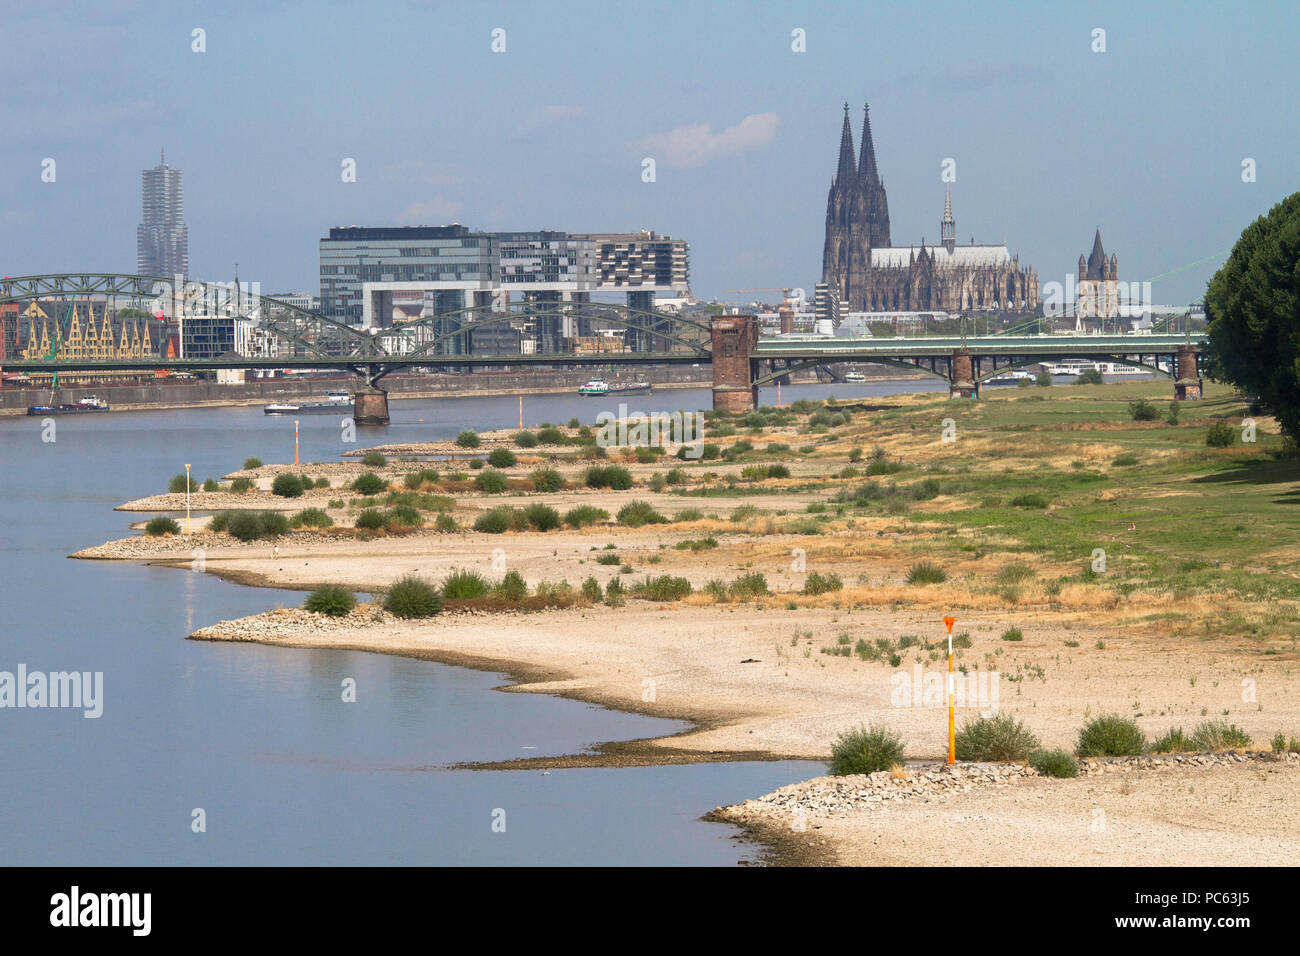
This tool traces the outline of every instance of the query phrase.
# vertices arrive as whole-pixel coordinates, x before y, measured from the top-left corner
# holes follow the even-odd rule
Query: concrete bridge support
[[[1199,400],[1202,396],[1202,381],[1199,375],[1197,351],[1193,346],[1179,346],[1176,357],[1175,399],[1179,401],[1192,400]]]
[[[950,360],[950,398],[979,398],[979,385],[975,378],[970,350],[965,348],[954,350]]]
[[[753,410],[757,406],[758,390],[754,383],[754,370],[750,355],[757,345],[758,329],[756,317],[752,315],[715,316],[711,323],[713,386],[713,409],[732,412]]]
[[[376,388],[369,388],[353,394],[354,408],[353,420],[358,425],[390,425],[387,394],[384,390]]]

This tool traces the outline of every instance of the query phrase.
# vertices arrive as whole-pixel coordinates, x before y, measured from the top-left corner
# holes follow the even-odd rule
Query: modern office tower
[[[168,165],[162,153],[159,166],[142,171],[142,209],[143,221],[137,228],[137,274],[162,277],[188,276],[188,236],[183,217],[182,171]]]

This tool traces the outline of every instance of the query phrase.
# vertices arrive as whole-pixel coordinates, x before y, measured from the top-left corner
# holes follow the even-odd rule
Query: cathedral
[[[855,160],[848,106],[846,102],[837,170],[828,195],[822,281],[844,311],[864,312],[937,311],[956,313],[971,311],[1031,311],[1039,308],[1040,296],[1036,272],[1001,245],[957,245],[949,188],[940,227],[939,245],[892,246],[886,187],[877,167],[868,108],[864,118],[860,153]]]

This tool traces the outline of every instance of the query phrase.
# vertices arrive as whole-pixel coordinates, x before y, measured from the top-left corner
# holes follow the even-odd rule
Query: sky
[[[88,271],[134,273],[141,170],[166,158],[182,171],[192,279],[257,281],[264,292],[318,289],[318,241],[332,225],[464,225],[488,230],[653,231],[688,240],[694,294],[737,301],[776,296],[732,289],[810,287],[820,279],[826,196],[835,169],[844,101],[849,101],[857,146],[864,103],[869,102],[879,167],[888,191],[894,245],[938,240],[948,158],[958,241],[1004,242],[1046,282],[1064,282],[1098,229],[1124,280],[1151,280],[1156,303],[1192,303],[1247,224],[1300,186],[1300,3],[1186,3],[694,2],[401,2],[69,3],[5,0],[5,55],[0,62],[0,275]],[[343,163],[355,160],[356,182],[343,182]],[[654,182],[642,178],[646,158],[654,159]]]

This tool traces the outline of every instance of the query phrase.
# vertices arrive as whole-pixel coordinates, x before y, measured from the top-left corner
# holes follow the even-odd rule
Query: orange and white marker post
[[[295,430],[295,465],[299,465],[299,420],[294,420]]]
[[[521,431],[524,427],[523,422],[523,402],[522,395],[518,396],[519,408],[519,427]]]
[[[952,631],[955,620],[953,616],[943,618],[948,632],[948,722],[949,744],[947,764],[955,764],[955,738],[954,687]]]

